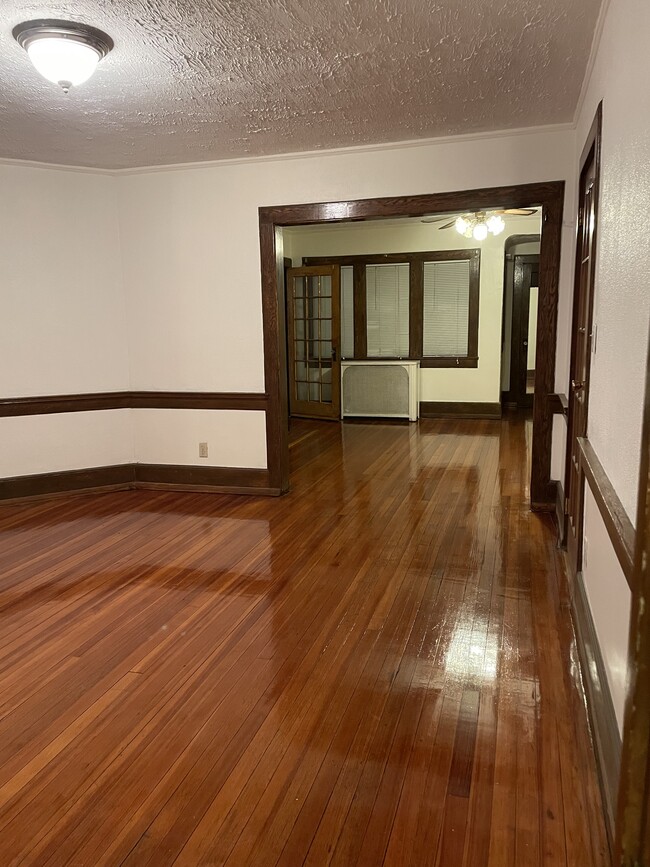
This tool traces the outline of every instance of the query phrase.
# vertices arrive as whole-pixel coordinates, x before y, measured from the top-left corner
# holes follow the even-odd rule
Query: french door
[[[335,265],[319,265],[287,269],[287,310],[289,365],[289,399],[291,415],[313,418],[330,419],[340,419],[340,284],[339,267]]]
[[[570,386],[568,398],[568,426],[566,478],[566,543],[571,565],[575,575],[582,567],[582,530],[584,499],[584,480],[580,468],[580,456],[579,439],[587,434],[590,364],[592,344],[593,297],[597,208],[596,195],[596,154],[594,145],[586,160],[580,176],[578,226],[573,310],[572,347],[570,370]]]

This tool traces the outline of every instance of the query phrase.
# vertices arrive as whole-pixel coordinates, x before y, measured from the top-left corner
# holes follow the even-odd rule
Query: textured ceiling
[[[3,0],[0,30],[0,156],[106,168],[164,164],[360,145],[571,121],[585,70],[601,0],[262,0],[84,0],[43,4],[25,0]],[[68,95],[40,77],[10,34],[15,23],[41,17],[77,20],[100,27],[111,35],[116,45],[91,80]]]

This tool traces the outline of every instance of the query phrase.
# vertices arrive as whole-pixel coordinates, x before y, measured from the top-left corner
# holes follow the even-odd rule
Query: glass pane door
[[[290,411],[292,415],[320,418],[340,418],[339,304],[339,267],[326,265],[291,269],[287,272],[290,399]]]

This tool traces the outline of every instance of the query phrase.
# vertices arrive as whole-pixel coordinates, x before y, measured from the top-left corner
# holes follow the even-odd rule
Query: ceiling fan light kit
[[[479,211],[471,213],[461,214],[447,222],[448,217],[438,217],[432,216],[422,218],[422,222],[431,223],[442,222],[446,223],[438,228],[443,230],[453,227],[462,235],[467,238],[472,238],[478,241],[484,241],[490,232],[495,237],[503,232],[506,225],[502,215],[531,216],[538,212],[536,208],[514,208],[490,211]]]
[[[473,238],[479,241],[485,240],[490,233],[496,236],[505,230],[505,223],[502,217],[496,214],[488,215],[482,211],[472,215],[459,216],[456,220],[454,225],[457,231],[466,238]]]
[[[71,87],[80,85],[91,77],[97,65],[113,48],[113,40],[102,31],[87,25],[57,20],[33,20],[17,25],[12,32],[15,39],[26,51],[33,65],[44,78],[61,86],[66,94]]]

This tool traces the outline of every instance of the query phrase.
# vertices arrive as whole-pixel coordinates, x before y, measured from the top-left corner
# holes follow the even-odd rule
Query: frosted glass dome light
[[[478,222],[474,227],[472,232],[474,239],[478,241],[482,241],[486,239],[488,234],[488,229],[487,225],[483,222]]]
[[[501,233],[505,228],[505,223],[501,216],[497,215],[493,215],[488,218],[487,223],[487,227],[490,232],[495,236]]]
[[[113,42],[109,36],[95,28],[75,23],[48,20],[27,22],[14,27],[13,34],[20,45],[24,48],[37,71],[46,79],[61,86],[66,94],[72,86],[81,84],[90,78],[100,60],[108,54],[113,47]]]

